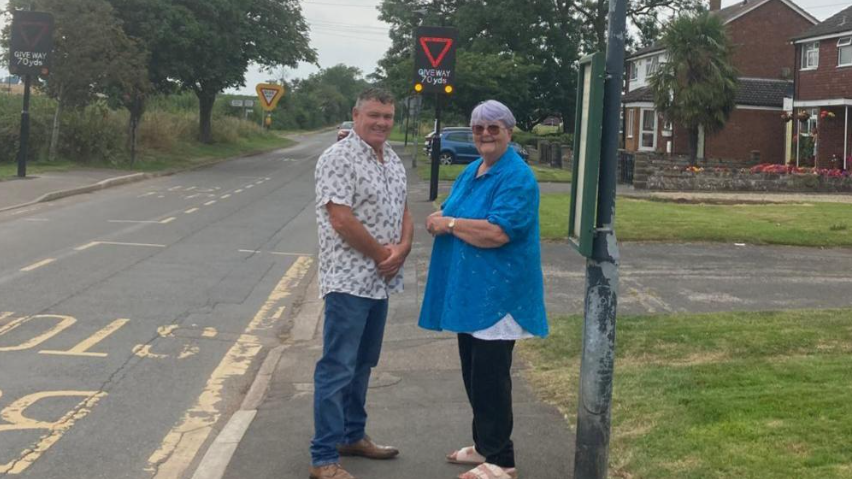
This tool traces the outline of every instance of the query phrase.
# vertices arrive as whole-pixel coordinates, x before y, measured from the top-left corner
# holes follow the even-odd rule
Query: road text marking
[[[84,357],[107,357],[107,353],[101,353],[89,352],[87,351],[119,329],[127,323],[130,319],[117,319],[107,326],[95,333],[91,336],[70,349],[65,351],[53,350],[45,350],[39,351],[40,354],[53,355],[86,356]]]

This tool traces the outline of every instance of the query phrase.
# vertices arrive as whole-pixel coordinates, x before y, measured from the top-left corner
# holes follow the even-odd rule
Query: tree
[[[60,137],[61,118],[64,109],[82,107],[91,102],[96,95],[103,94],[114,88],[123,88],[135,83],[144,88],[144,82],[137,81],[140,76],[144,79],[144,54],[133,41],[126,36],[109,3],[104,0],[13,0],[9,5],[9,12],[32,5],[37,10],[52,13],[54,17],[54,50],[51,72],[41,89],[57,101],[49,151],[50,158],[55,159]]]
[[[652,78],[650,85],[654,95],[656,108],[664,117],[676,124],[683,125],[688,130],[690,163],[694,165],[696,160],[699,132],[702,127],[706,134],[712,134],[723,127],[734,108],[737,85],[737,73],[732,64],[732,48],[723,23],[719,17],[708,12],[678,16],[667,28],[661,41],[666,50],[667,59]]]
[[[384,0],[380,8],[380,18],[391,24],[390,35],[393,43],[381,61],[374,77],[407,94],[411,91],[412,67],[400,68],[412,56],[413,32],[415,25],[452,25],[459,29],[456,90],[448,106],[449,110],[465,117],[470,112],[462,98],[470,92],[491,91],[490,97],[514,98],[513,109],[524,118],[522,122],[530,128],[555,112],[567,117],[573,114],[575,98],[576,62],[579,57],[579,26],[573,18],[554,15],[552,2],[541,0],[488,0],[444,1],[424,9],[417,0]],[[501,80],[495,92],[476,84],[483,77],[493,80]],[[471,71],[468,67],[475,65],[481,69],[480,73]],[[497,62],[488,65],[485,59]],[[471,82],[464,78],[477,79]]]
[[[297,0],[173,0],[163,11],[156,41],[152,48],[152,63],[160,62],[165,67],[163,72],[154,72],[159,81],[176,80],[181,88],[193,91],[199,99],[200,140],[209,144],[212,140],[212,111],[217,94],[228,88],[245,85],[245,70],[252,63],[271,69],[280,66],[295,67],[299,61],[316,62],[316,52],[310,48],[307,34],[308,28]]]

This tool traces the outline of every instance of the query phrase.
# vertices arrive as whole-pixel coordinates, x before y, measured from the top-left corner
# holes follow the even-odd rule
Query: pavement
[[[358,478],[452,478],[467,469],[444,462],[446,453],[470,443],[470,414],[461,379],[454,335],[421,330],[416,324],[429,262],[431,238],[422,227],[424,218],[433,211],[433,204],[427,201],[428,183],[410,175],[410,207],[416,221],[415,244],[405,268],[405,292],[391,299],[382,360],[374,372],[368,402],[368,433],[379,442],[400,447],[400,457],[389,461],[374,461],[358,458],[343,458],[343,466]],[[317,298],[315,276],[293,316],[285,341],[268,355],[240,409],[235,412],[198,462],[192,479],[306,478],[309,464],[308,446],[313,432],[312,407],[312,376],[315,363],[321,353],[322,303]],[[568,419],[553,407],[540,401],[524,380],[522,361],[516,359],[514,379],[515,446],[520,477],[532,479],[563,479],[573,477],[574,436]],[[30,179],[0,181],[0,211],[13,210],[57,197],[89,192],[125,182],[143,180],[144,176],[110,170],[85,169],[39,175]],[[582,261],[566,253],[566,246],[545,245],[544,258],[547,272],[559,266],[574,290],[582,285]],[[548,310],[578,313],[581,304],[549,289]],[[666,312],[666,302],[643,293],[637,286],[636,304],[651,304]],[[701,194],[701,198],[767,201],[756,195]],[[785,195],[783,201],[815,201],[814,195]],[[569,191],[567,185],[543,185],[542,192]],[[618,192],[624,196],[655,196],[627,188]],[[672,254],[671,248],[661,244],[659,254]],[[847,202],[849,196],[831,196]],[[442,184],[441,189],[446,191],[450,185]]]

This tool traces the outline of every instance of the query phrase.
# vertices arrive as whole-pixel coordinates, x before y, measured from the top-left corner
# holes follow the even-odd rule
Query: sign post
[[[596,188],[596,207],[577,204],[593,194],[588,191],[572,193],[571,224],[568,230],[576,234],[578,248],[586,258],[586,289],[581,366],[580,371],[574,479],[605,479],[607,475],[608,453],[611,430],[611,408],[614,370],[619,255],[614,227],[616,172],[618,149],[619,114],[623,81],[627,0],[609,0],[609,23],[606,62],[602,77],[597,76],[601,59],[594,56],[581,63],[579,89],[583,92],[582,103],[578,102],[578,132],[586,131],[584,158],[575,157],[575,175],[579,166],[593,169],[594,151],[594,111],[602,112],[599,148],[599,164]],[[580,177],[574,176],[579,188],[588,189],[588,172]],[[595,89],[603,83],[602,105],[595,104]],[[588,229],[588,217],[595,217],[594,228]],[[575,137],[575,143],[582,140]]]
[[[435,132],[432,138],[430,190],[429,200],[434,201],[437,197],[439,169],[441,122],[441,102],[442,94],[451,95],[454,89],[454,81],[456,48],[458,32],[455,28],[422,26],[415,29],[414,90],[418,93],[434,92],[436,99],[436,119]]]
[[[50,13],[25,11],[15,11],[13,15],[10,43],[9,67],[10,73],[24,77],[24,94],[20,133],[20,146],[18,154],[18,162],[17,177],[26,177],[26,163],[28,155],[28,149],[30,118],[29,110],[32,76],[49,75],[53,45],[53,17]]]
[[[282,85],[272,84],[257,84],[256,89],[261,106],[267,113],[263,123],[267,129],[271,127],[272,120],[271,113],[276,107],[278,102],[284,94],[284,88]]]

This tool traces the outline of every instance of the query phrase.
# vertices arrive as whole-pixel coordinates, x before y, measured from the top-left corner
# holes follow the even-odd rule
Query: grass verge
[[[611,477],[670,479],[755,479],[778,478],[803,479],[852,479],[852,416],[848,413],[852,386],[852,310],[784,311],[620,317],[612,415],[613,423],[610,457]],[[582,318],[564,317],[551,320],[552,334],[546,340],[522,342],[521,354],[533,366],[526,372],[532,384],[544,399],[558,406],[573,424],[576,418],[577,382],[582,336]]]
[[[94,168],[113,168],[125,171],[154,172],[170,169],[182,169],[206,163],[213,160],[233,157],[257,151],[261,151],[287,147],[296,143],[292,140],[277,136],[261,136],[242,139],[228,143],[217,143],[209,145],[198,143],[177,143],[168,151],[148,150],[140,153],[136,162],[132,167],[126,163],[115,164],[104,162],[78,163],[68,161],[46,162],[39,162],[28,164],[27,169],[27,175],[68,170],[81,167]],[[0,180],[7,179],[17,175],[17,164],[0,164]]]
[[[535,165],[529,165],[539,182],[571,183],[572,172],[567,170],[557,169]],[[448,166],[441,166],[439,170],[439,180],[444,181],[454,181],[467,165],[450,165]],[[418,173],[421,179],[425,180],[429,180],[430,176],[430,165],[427,160],[423,162],[418,162]]]
[[[852,246],[852,209],[848,204],[830,203],[820,203],[725,205],[685,204],[620,198],[617,203],[616,226],[617,235],[620,240],[633,241],[683,242],[688,241],[733,242],[820,247]],[[566,237],[570,197],[565,194],[548,194],[542,196],[541,217],[542,238],[559,239]]]

